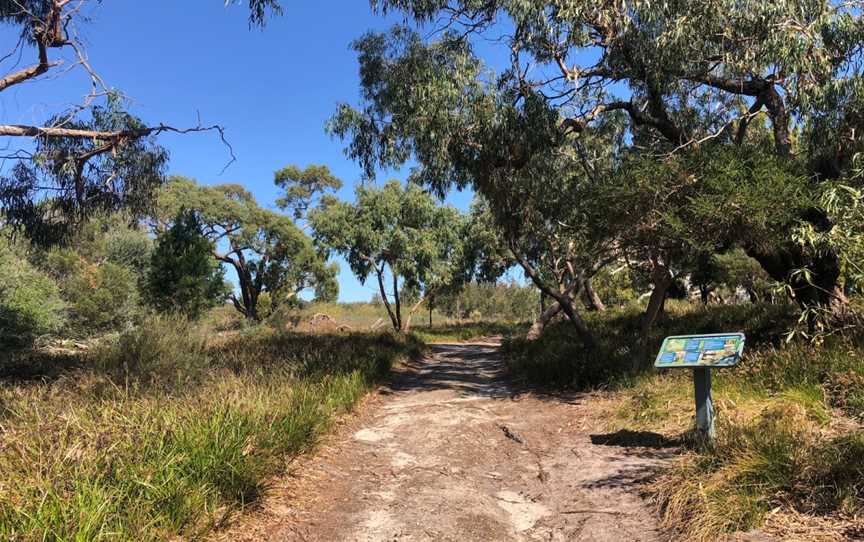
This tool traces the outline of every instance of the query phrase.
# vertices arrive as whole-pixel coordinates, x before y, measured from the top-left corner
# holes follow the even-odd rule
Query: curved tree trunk
[[[650,333],[664,303],[669,287],[672,283],[672,277],[671,273],[666,265],[655,261],[652,273],[652,279],[654,286],[645,312],[642,316],[640,324],[640,337],[637,352],[633,359],[633,369],[636,370],[641,368],[647,361],[649,357],[649,349]]]
[[[556,301],[551,304],[540,313],[533,323],[526,336],[527,340],[532,341],[538,339],[548,324],[556,315],[560,313],[562,309],[560,304]]]
[[[573,294],[578,295],[578,291],[573,291],[581,285],[581,280],[577,280],[563,293],[551,288],[542,278],[537,271],[525,257],[518,251],[515,243],[511,240],[511,252],[526,274],[539,289],[557,302],[569,319],[585,348],[592,349],[596,347],[596,340],[585,322],[573,307]]]
[[[602,300],[593,287],[591,278],[585,278],[582,283],[582,286],[586,301],[586,305],[589,310],[601,312],[605,311],[606,307]]]
[[[846,321],[851,311],[848,299],[840,283],[841,272],[838,256],[830,251],[811,258],[797,245],[787,245],[769,252],[753,246],[745,246],[745,252],[760,263],[760,265],[773,280],[790,285],[795,302],[803,309],[815,308],[826,315],[829,321],[840,323]],[[800,269],[807,269],[810,274],[810,282],[801,275],[793,273]]]
[[[401,330],[404,334],[410,332],[411,321],[413,317],[416,312],[426,300],[426,296],[422,296],[420,300],[411,307],[404,321],[403,326]],[[430,305],[430,326],[431,324],[431,303]]]

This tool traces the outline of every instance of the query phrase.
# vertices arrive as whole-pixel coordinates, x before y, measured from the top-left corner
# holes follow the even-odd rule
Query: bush
[[[641,310],[636,306],[584,314],[586,320],[599,345],[592,351],[586,351],[568,322],[562,321],[549,326],[537,341],[529,341],[519,338],[504,343],[504,351],[510,371],[516,376],[532,384],[548,387],[584,389],[607,386],[618,380],[631,378],[632,359],[639,343],[639,326]],[[756,346],[781,342],[783,333],[795,322],[795,309],[789,305],[757,304],[703,306],[677,301],[667,301],[665,314],[660,315],[651,335],[649,351],[656,352],[664,337],[671,335],[741,331],[746,331],[748,350]]]
[[[89,335],[122,329],[138,319],[140,312],[137,275],[131,269],[112,262],[105,262],[98,264],[91,263],[72,250],[66,249],[55,249],[46,254],[41,266],[55,278],[59,286],[62,297],[68,305],[70,314],[69,332],[80,335]]]
[[[160,312],[178,312],[194,319],[201,315],[206,309],[213,307],[225,298],[227,293],[224,281],[224,272],[212,255],[213,245],[201,232],[202,227],[197,214],[191,211],[180,211],[170,229],[159,236],[156,246],[151,255],[150,266],[144,283],[149,302]]]
[[[122,381],[151,385],[155,384],[176,386],[198,379],[208,364],[208,355],[206,349],[206,338],[199,329],[189,324],[184,318],[175,316],[157,316],[121,334],[114,341],[100,346],[90,354],[92,366]]]
[[[63,325],[66,317],[66,307],[60,296],[58,287],[51,277],[31,266],[21,254],[15,254],[12,248],[4,244],[0,248],[0,346],[17,348],[30,346],[37,337],[58,332]]]

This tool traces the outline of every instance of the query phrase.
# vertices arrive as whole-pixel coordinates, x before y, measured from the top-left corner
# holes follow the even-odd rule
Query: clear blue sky
[[[131,111],[149,123],[165,122],[175,126],[195,126],[198,113],[204,122],[224,125],[238,160],[225,173],[219,174],[230,157],[215,134],[163,135],[159,140],[171,153],[170,173],[192,177],[203,183],[237,182],[249,188],[263,205],[272,207],[277,195],[271,179],[275,170],[288,164],[327,164],[346,184],[339,197],[350,200],[361,170],[342,153],[343,144],[324,133],[324,125],[340,101],[355,103],[359,95],[357,61],[349,43],[370,29],[386,29],[401,20],[374,15],[364,0],[285,1],[285,15],[271,19],[264,30],[248,28],[245,5],[224,6],[222,0],[112,0],[87,8],[92,20],[79,26],[92,65],[107,83],[132,98]],[[86,76],[81,71],[22,85],[0,95],[0,113],[6,123],[41,123],[68,104],[77,103],[88,90]],[[340,301],[368,300],[373,292],[372,284],[360,285],[343,261],[340,277]],[[466,210],[471,194],[452,194],[447,201]],[[11,49],[18,37],[11,29],[3,28],[2,39]],[[378,181],[391,177],[404,179],[406,172],[384,172]],[[27,51],[20,63],[33,63],[32,53]],[[12,62],[6,62],[1,68],[9,70]]]

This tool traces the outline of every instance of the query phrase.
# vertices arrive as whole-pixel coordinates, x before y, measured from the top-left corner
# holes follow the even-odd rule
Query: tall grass
[[[629,368],[638,338],[638,311],[632,309],[589,316],[601,347],[587,354],[567,325],[557,324],[535,343],[514,339],[506,347],[509,366],[514,375],[539,386],[575,389],[607,388],[615,391],[595,405],[604,428],[614,431],[625,429],[659,433],[663,441],[684,444],[684,456],[650,487],[667,526],[678,531],[683,540],[714,540],[732,532],[749,530],[762,524],[770,510],[787,507],[806,514],[853,516],[864,512],[864,468],[857,458],[864,452],[864,433],[856,421],[864,419],[864,341],[856,337],[835,338],[820,346],[802,342],[785,343],[784,334],[795,318],[789,307],[771,305],[693,306],[670,304],[651,340],[657,348],[664,336],[676,334],[745,331],[748,345],[742,362],[736,368],[713,371],[714,398],[718,422],[716,443],[707,446],[691,439],[694,421],[693,386],[690,371],[645,369],[634,374]]]
[[[298,336],[266,330],[250,330],[217,347],[207,347],[199,331],[178,320],[156,320],[89,354],[83,363],[86,368],[44,384],[8,383],[0,387],[0,540],[163,540],[178,536],[197,539],[263,493],[268,478],[284,468],[288,459],[313,445],[340,414],[352,408],[371,386],[380,380],[397,358],[417,352],[418,344],[414,339],[372,334]]]

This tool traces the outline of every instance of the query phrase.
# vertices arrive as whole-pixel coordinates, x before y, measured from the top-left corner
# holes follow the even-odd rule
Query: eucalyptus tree
[[[862,30],[860,2],[797,1],[771,2],[719,0],[613,3],[505,0],[375,0],[372,6],[381,11],[396,11],[433,30],[423,35],[400,26],[388,34],[368,34],[354,44],[360,58],[362,107],[341,106],[330,127],[349,142],[348,152],[371,174],[377,166],[402,163],[412,156],[422,165],[421,178],[438,190],[471,184],[486,196],[495,179],[511,178],[538,156],[562,146],[569,146],[610,115],[626,117],[628,145],[662,161],[669,155],[685,155],[702,147],[743,147],[767,145],[779,160],[795,167],[800,175],[817,181],[844,176],[860,144],[861,77],[857,68]],[[787,234],[800,220],[813,225],[817,232],[830,231],[831,224],[823,208],[804,206],[793,217],[781,209],[770,222],[779,226],[765,240],[746,235],[737,240],[775,280],[788,281],[797,300],[804,306],[818,304],[840,313],[847,302],[840,286],[840,260],[835,250],[806,251]],[[511,64],[496,76],[478,58],[471,44],[473,36],[488,37],[487,44],[499,44]],[[845,136],[826,138],[832,131]]]
[[[363,186],[357,187],[355,204],[340,201],[331,196],[324,198],[319,206],[310,211],[309,218],[316,238],[323,246],[344,256],[356,276],[363,284],[372,274],[376,278],[380,296],[395,331],[409,331],[412,317],[424,302],[429,302],[435,294],[452,285],[461,278],[462,246],[461,241],[465,220],[454,207],[439,205],[433,196],[412,183],[404,187],[399,181],[391,180],[381,187]],[[412,306],[403,311],[402,294],[409,290],[418,294]],[[388,292],[388,278],[391,284]]]
[[[202,226],[202,231],[211,243],[213,258],[233,268],[236,274],[240,296],[231,293],[230,299],[237,310],[247,318],[258,320],[262,317],[258,309],[258,302],[263,292],[268,293],[274,306],[295,301],[304,290],[314,289],[317,296],[335,297],[337,267],[328,264],[315,250],[311,239],[301,231],[291,218],[260,207],[249,191],[239,185],[230,184],[202,186],[189,179],[173,176],[167,185],[160,190],[154,221],[154,229],[165,230],[182,208],[196,212]]]
[[[90,19],[89,8],[102,3],[97,0],[0,0],[0,25],[13,28],[17,36],[0,56],[0,96],[16,92],[16,99],[25,98],[30,83],[38,81],[50,82],[76,81],[76,71],[86,81],[79,101],[67,107],[50,110],[41,122],[25,125],[0,121],[0,138],[4,146],[3,158],[5,166],[0,174],[0,212],[4,223],[24,232],[34,242],[49,245],[63,240],[93,212],[123,209],[141,217],[152,202],[154,191],[163,183],[168,154],[158,143],[157,135],[167,133],[215,132],[225,141],[221,125],[173,126],[165,122],[147,123],[125,110],[126,101],[121,93],[104,80],[89,58],[82,28]],[[277,0],[248,0],[249,25],[263,25],[267,14],[281,12]],[[240,2],[229,0],[222,4]]]

